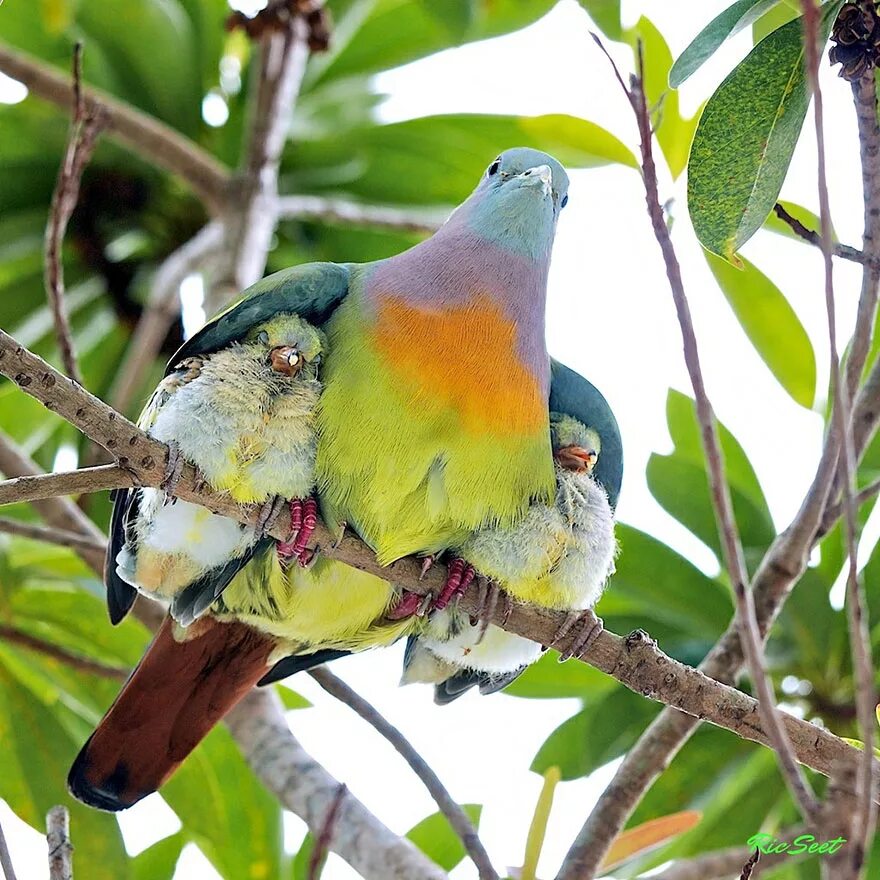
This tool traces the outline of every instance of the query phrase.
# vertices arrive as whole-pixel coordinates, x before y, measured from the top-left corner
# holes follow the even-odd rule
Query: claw
[[[169,496],[173,495],[181,477],[186,462],[182,455],[179,445],[173,441],[168,442],[168,456],[163,479],[159,487]]]
[[[269,531],[273,528],[287,500],[283,496],[277,495],[264,503],[261,508],[255,528],[255,536],[257,540],[261,539]]]
[[[424,597],[417,593],[404,590],[398,602],[386,613],[386,618],[390,620],[402,620],[412,616],[418,614]]]
[[[601,619],[596,616],[592,609],[588,609],[580,611],[572,611],[554,635],[549,647],[553,647],[559,642],[575,627],[576,633],[568,649],[560,653],[559,661],[564,662],[574,657],[581,658],[605,628]]]
[[[446,582],[442,590],[433,605],[432,610],[441,610],[447,606],[452,599],[463,594],[474,578],[476,573],[473,567],[460,558],[456,558],[449,564]]]
[[[421,582],[432,567],[435,561],[435,555],[430,554],[425,556],[422,563],[419,579]]]
[[[304,562],[304,556],[309,541],[317,525],[317,502],[315,498],[308,498],[303,503],[302,507],[303,513],[302,520],[302,524],[292,550],[292,554],[299,560],[301,566],[305,567],[309,558],[310,560],[313,554],[309,554],[307,559]]]

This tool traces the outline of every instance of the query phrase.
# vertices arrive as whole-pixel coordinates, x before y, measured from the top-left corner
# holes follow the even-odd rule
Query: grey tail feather
[[[130,490],[118,489],[111,493],[113,508],[109,533],[110,537],[106,553],[104,569],[104,579],[107,593],[106,600],[111,624],[116,625],[124,619],[133,605],[137,596],[137,590],[120,577],[116,571],[116,558],[125,542],[125,519],[130,507]]]
[[[328,649],[323,649],[310,654],[302,654],[289,656],[281,659],[257,682],[257,686],[262,687],[281,680],[299,672],[308,670],[343,657],[348,656],[353,652],[344,650]]]
[[[210,570],[183,589],[173,600],[170,609],[171,616],[184,627],[188,626],[208,610],[238,573],[253,557],[275,545],[274,538],[266,537],[252,545],[242,556],[236,557],[223,565]]]
[[[435,703],[439,705],[446,705],[461,696],[473,687],[478,686],[481,695],[488,695],[501,691],[519,677],[527,667],[523,666],[515,670],[500,674],[493,674],[471,669],[462,671],[435,686]]]

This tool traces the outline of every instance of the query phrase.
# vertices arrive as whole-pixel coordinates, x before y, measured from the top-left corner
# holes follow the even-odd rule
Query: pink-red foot
[[[450,564],[447,571],[447,579],[440,593],[435,596],[430,594],[424,595],[404,590],[398,603],[388,612],[387,617],[392,620],[400,620],[415,615],[420,616],[445,608],[456,597],[462,595],[475,577],[475,570],[462,559],[456,558]],[[434,563],[434,556],[428,556],[423,560],[421,577],[423,577]]]
[[[554,647],[574,630],[574,636],[568,648],[560,653],[560,662],[564,662],[573,657],[581,658],[602,632],[604,628],[603,621],[590,609],[579,611],[571,611],[550,642],[550,647]]]
[[[314,552],[307,546],[316,528],[318,511],[316,498],[303,499],[297,499],[290,501],[290,533],[288,539],[277,544],[277,552],[282,563],[289,564],[290,560],[295,559],[305,568],[314,558]]]

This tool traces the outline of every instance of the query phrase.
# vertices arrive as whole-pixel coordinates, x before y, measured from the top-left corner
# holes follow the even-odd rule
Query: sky
[[[660,255],[645,212],[641,179],[632,169],[609,166],[571,173],[570,202],[561,217],[550,277],[547,330],[550,353],[590,379],[607,397],[622,428],[626,465],[618,518],[663,539],[712,575],[718,570],[712,553],[658,508],[647,489],[643,473],[649,454],[672,449],[665,423],[665,402],[669,387],[690,393],[679,333]],[[580,708],[577,700],[525,701],[500,694],[487,698],[472,693],[447,707],[434,707],[429,687],[398,688],[403,645],[335,663],[333,668],[408,736],[458,801],[484,804],[480,833],[496,866],[521,865],[525,838],[542,780],[527,769],[534,755],[551,731]],[[636,152],[637,140],[632,114],[605,60],[588,37],[589,20],[574,0],[564,0],[544,19],[516,34],[445,52],[378,76],[377,88],[389,96],[378,112],[386,122],[441,112],[488,112],[530,115],[559,112],[581,116],[607,128]],[[677,182],[661,178],[661,201],[673,198],[674,234],[700,346],[707,387],[718,415],[743,444],[764,487],[776,525],[783,528],[795,512],[817,464],[823,425],[818,415],[793,403],[754,351],[715,284],[688,223],[683,177]],[[288,716],[293,730],[308,751],[395,831],[402,833],[436,808],[422,786],[385,741],[307,678],[297,678],[292,685],[316,705]],[[821,257],[818,250],[762,231],[742,251],[778,284],[789,299],[816,345],[820,387],[826,387],[828,358]],[[833,222],[841,242],[860,245],[861,187],[854,119],[848,87],[824,64],[822,70]],[[588,778],[559,786],[538,876],[553,877],[568,846],[614,769],[607,766]],[[645,14],[660,28],[676,57],[698,30],[729,3],[724,0],[622,0],[626,25]],[[177,820],[156,794],[120,817],[128,848],[134,853],[177,829]],[[746,32],[727,44],[681,91],[682,111],[690,116],[751,46]],[[815,146],[810,116],[781,196],[816,210]],[[0,801],[0,817],[22,876],[45,877],[44,840],[17,820]],[[835,267],[839,327],[851,328],[859,284],[858,267],[838,262]],[[195,847],[186,849],[175,877],[208,880],[217,876]],[[325,880],[351,880],[357,876],[338,857],[331,857],[324,874]],[[286,827],[290,848],[296,848],[306,829],[291,815]],[[622,69],[632,68],[626,47],[608,46]],[[465,861],[452,875],[455,880],[473,880],[477,872]],[[869,523],[863,544],[877,536],[876,522]]]

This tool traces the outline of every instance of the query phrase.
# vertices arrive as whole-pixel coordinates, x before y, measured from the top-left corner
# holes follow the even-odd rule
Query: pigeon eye
[[[566,194],[561,201],[560,205],[560,209],[564,208],[567,205],[568,201],[568,195]]]
[[[259,332],[256,338],[257,344],[265,345],[269,343],[269,335],[267,331],[264,330]]]
[[[491,164],[487,170],[487,175],[492,176],[496,174],[499,170],[501,165],[500,157]]]
[[[296,350],[292,350],[288,355],[287,359],[287,363],[291,366],[295,366],[299,363],[300,359],[300,355]]]

